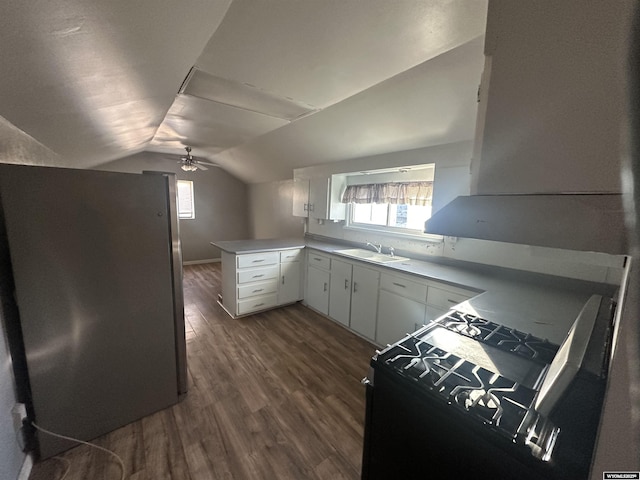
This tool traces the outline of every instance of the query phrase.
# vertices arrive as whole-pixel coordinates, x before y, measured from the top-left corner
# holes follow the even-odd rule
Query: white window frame
[[[195,199],[193,181],[189,180],[177,180],[177,203],[178,217],[180,220],[195,219]],[[189,193],[185,196],[184,188],[188,187]],[[183,188],[181,191],[181,184]]]
[[[353,208],[354,204],[347,204],[347,214],[344,228],[355,230],[366,231],[388,234],[389,235],[419,238],[424,240],[437,241],[442,241],[443,236],[430,234],[425,234],[423,231],[385,225],[370,224],[354,222],[353,219]]]

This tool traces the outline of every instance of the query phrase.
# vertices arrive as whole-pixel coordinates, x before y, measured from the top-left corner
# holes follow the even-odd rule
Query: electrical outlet
[[[27,415],[26,408],[25,404],[21,403],[16,403],[12,409],[12,415],[14,430],[17,433],[22,429],[23,425],[23,420],[27,420]]]

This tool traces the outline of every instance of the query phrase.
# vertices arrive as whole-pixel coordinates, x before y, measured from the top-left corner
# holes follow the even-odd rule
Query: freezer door
[[[168,209],[166,178],[158,176],[10,165],[1,165],[0,192],[4,210],[36,422],[43,428],[69,436],[89,440],[177,402],[177,370],[170,217]],[[45,458],[71,447],[72,443],[39,434],[40,454]]]

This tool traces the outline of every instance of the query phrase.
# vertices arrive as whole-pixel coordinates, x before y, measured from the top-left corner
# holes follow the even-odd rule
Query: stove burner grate
[[[411,380],[440,397],[448,403],[461,410],[466,412],[509,438],[514,439],[518,433],[535,396],[535,391],[496,373],[492,372],[454,354],[447,352],[417,337],[411,336],[383,353],[379,360],[402,376]]]
[[[455,332],[493,346],[501,350],[515,354],[525,358],[541,362],[547,364],[551,363],[559,347],[545,339],[538,338],[530,334],[495,323],[478,316],[458,311],[451,311],[446,315],[434,321],[448,329]]]

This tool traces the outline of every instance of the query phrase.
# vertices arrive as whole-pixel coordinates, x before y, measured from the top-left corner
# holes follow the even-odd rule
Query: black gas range
[[[425,478],[436,469],[444,477],[543,479],[587,478],[604,392],[607,353],[600,346],[609,337],[613,305],[600,300],[597,325],[587,354],[600,360],[602,369],[596,372],[582,371],[572,380],[550,413],[540,414],[536,409],[553,365],[561,346],[542,338],[495,323],[483,318],[454,310],[378,353],[372,359],[367,383],[367,403],[362,478],[368,480],[394,478]],[[577,410],[581,414],[580,425],[574,425]]]

